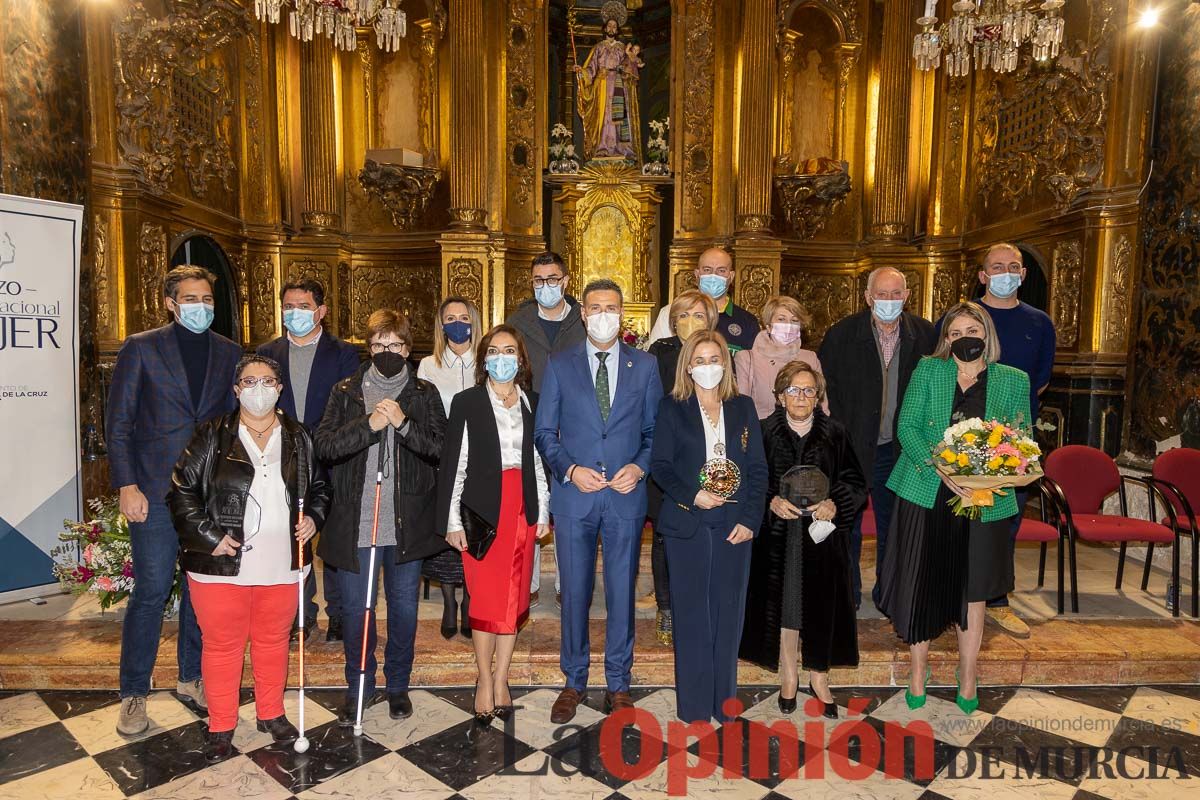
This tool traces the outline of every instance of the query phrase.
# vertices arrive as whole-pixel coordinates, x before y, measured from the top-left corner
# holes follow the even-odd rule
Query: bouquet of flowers
[[[104,499],[94,498],[87,504],[94,518],[84,521],[64,520],[65,531],[58,536],[62,543],[50,553],[55,560],[54,573],[64,587],[76,595],[88,593],[97,595],[102,611],[129,597],[134,585],[132,550],[128,522],[120,510],[118,498],[113,496]],[[177,608],[182,588],[181,575],[177,568],[172,594],[166,606],[166,615],[171,616]]]
[[[551,141],[548,149],[551,157],[550,170],[554,174],[573,173],[578,172],[579,164],[575,159],[576,153],[573,144],[573,135],[571,130],[561,123],[556,123],[552,128],[550,134]]]
[[[982,507],[992,506],[996,495],[1004,496],[1006,488],[1030,485],[1042,476],[1040,461],[1041,451],[1037,443],[1020,428],[1000,421],[971,418],[962,420],[950,426],[933,450],[933,462],[938,471],[958,487],[973,490],[970,499],[955,495],[949,503],[957,515],[975,519],[980,517]]]
[[[628,318],[623,318],[620,334],[621,341],[632,347],[640,349],[644,349],[648,340],[648,333],[642,331],[639,325]]]
[[[652,132],[652,136],[647,143],[647,150],[651,161],[664,163],[668,160],[669,148],[667,138],[670,125],[670,117],[662,120],[651,120],[648,124]]]

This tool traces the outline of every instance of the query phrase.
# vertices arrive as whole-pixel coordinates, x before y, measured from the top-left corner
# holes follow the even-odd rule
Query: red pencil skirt
[[[521,469],[505,469],[501,476],[501,503],[496,538],[482,560],[477,560],[467,553],[463,553],[463,571],[470,596],[469,617],[472,629],[495,634],[515,634],[528,617],[530,589],[537,527],[526,523]]]

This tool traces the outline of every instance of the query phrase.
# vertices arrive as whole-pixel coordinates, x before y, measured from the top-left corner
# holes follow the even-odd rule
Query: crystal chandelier
[[[979,2],[960,0],[952,4],[953,16],[942,27],[937,27],[936,0],[926,0],[923,16],[916,21],[922,30],[914,38],[913,53],[918,69],[925,71],[939,68],[944,54],[947,70],[952,77],[962,77],[970,73],[973,61],[976,69],[990,69],[997,73],[1007,73],[1016,70],[1020,46],[1029,42],[1035,60],[1043,61],[1057,57],[1063,36],[1064,22],[1060,12],[1066,0],[1045,0],[1039,4],[1025,0],[983,0]]]
[[[375,30],[377,46],[388,53],[398,50],[401,40],[406,34],[406,14],[398,8],[400,0],[255,0],[255,13],[258,19],[278,25],[282,10],[286,5],[293,8],[288,12],[290,34],[303,42],[310,42],[315,34],[330,36],[338,50],[355,51],[357,42],[356,28],[370,26]]]

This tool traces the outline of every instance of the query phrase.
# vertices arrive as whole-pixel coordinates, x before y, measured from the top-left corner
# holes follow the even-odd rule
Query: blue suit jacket
[[[176,336],[171,324],[127,337],[119,352],[113,373],[106,412],[107,446],[111,482],[114,489],[135,483],[150,503],[163,503],[170,487],[173,468],[199,425],[213,418],[233,411],[237,406],[233,388],[236,365],[242,355],[242,348],[228,339],[209,330],[209,358],[200,405],[194,405]]]
[[[338,382],[355,374],[360,366],[360,358],[357,348],[337,338],[325,329],[317,343],[306,393],[304,419],[300,420],[310,432],[315,431],[321,420],[332,389]],[[291,419],[296,419],[296,408],[289,368],[289,343],[286,335],[258,346],[257,353],[277,361],[283,369],[284,386],[278,405]]]
[[[704,420],[696,396],[682,403],[669,396],[663,399],[659,409],[657,433],[653,446],[652,477],[663,490],[665,498],[654,529],[663,535],[690,538],[703,524],[732,530],[736,524],[745,525],[757,535],[763,520],[767,492],[768,470],[762,441],[761,426],[753,400],[748,396],[735,396],[724,403],[725,455],[737,465],[741,473],[741,484],[731,499],[738,501],[708,511],[694,506],[693,502],[700,488],[699,472],[707,459]]]
[[[630,494],[622,495],[608,488],[595,493],[582,493],[574,484],[564,481],[568,469],[574,464],[597,470],[603,465],[610,479],[626,464],[635,464],[648,476],[657,409],[663,394],[655,359],[642,351],[620,343],[616,392],[607,422],[602,422],[584,342],[551,356],[548,360],[536,413],[535,442],[550,468],[552,481],[550,510],[553,515],[579,519],[587,516],[598,498],[607,493],[611,495],[612,508],[620,518],[634,520],[644,518],[647,504],[646,484],[643,479]]]

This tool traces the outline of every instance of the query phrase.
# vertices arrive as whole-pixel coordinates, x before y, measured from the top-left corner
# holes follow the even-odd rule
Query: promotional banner
[[[30,594],[32,588],[55,583],[50,552],[57,544],[64,519],[81,519],[82,507],[80,468],[78,365],[78,288],[82,217],[82,206],[0,194],[0,449],[0,601]]]

